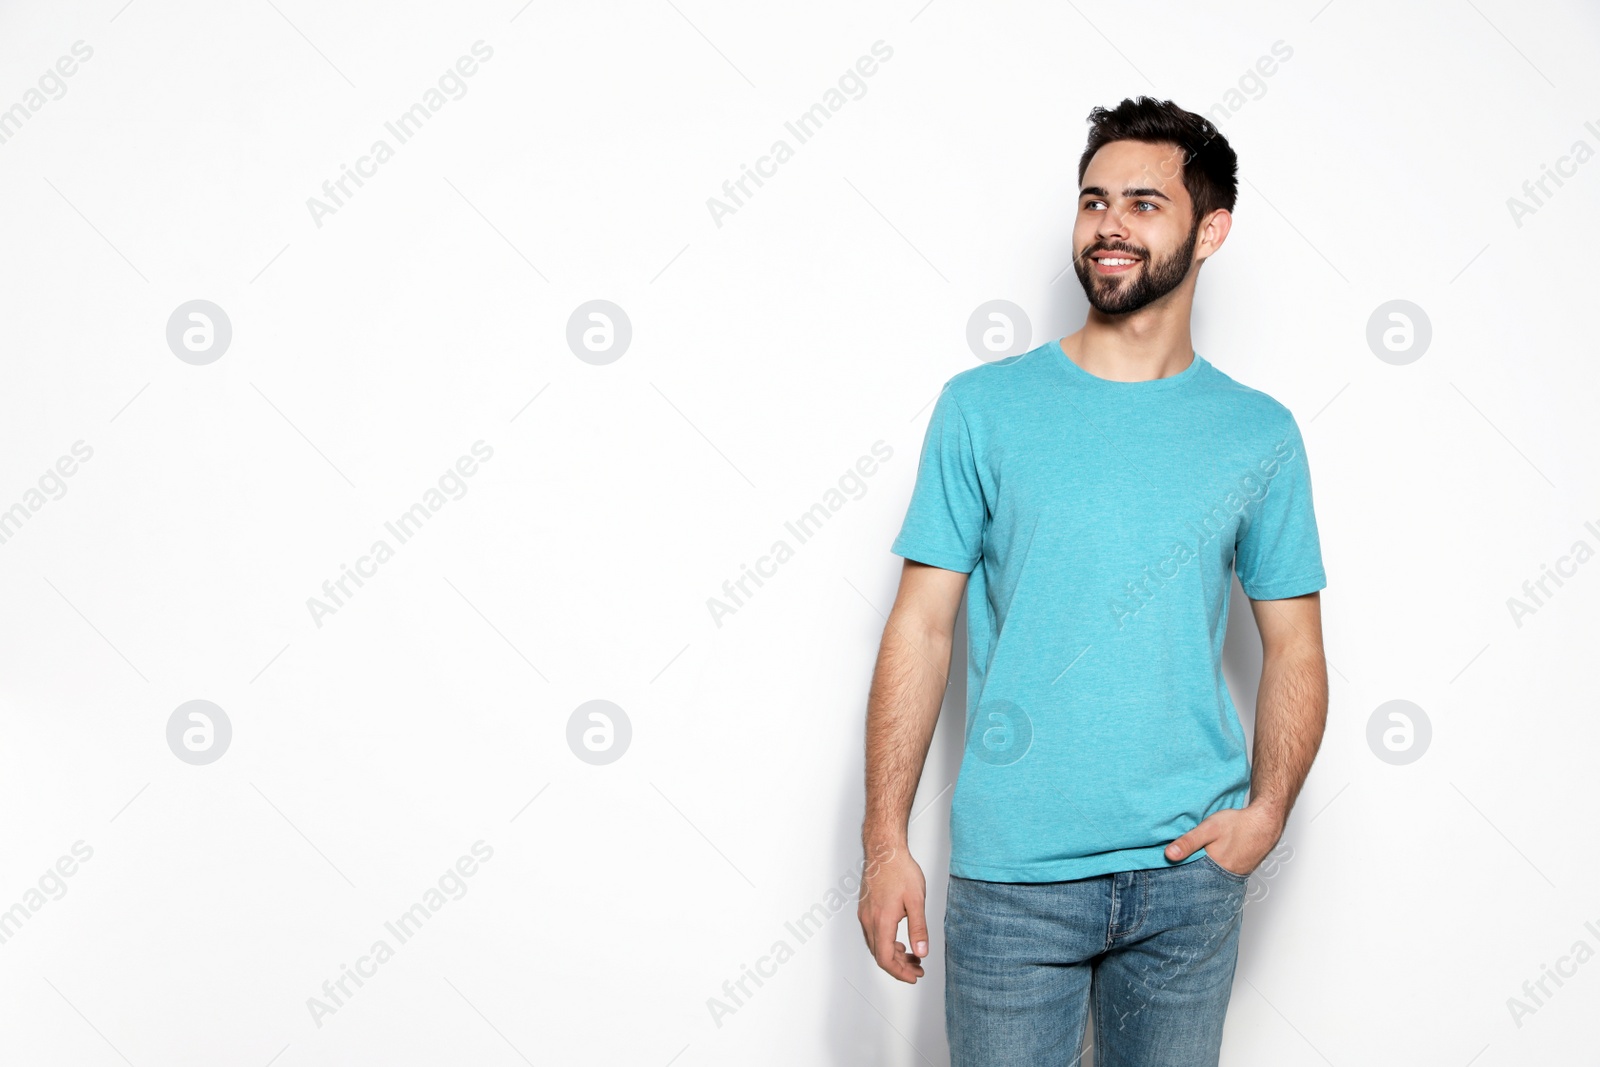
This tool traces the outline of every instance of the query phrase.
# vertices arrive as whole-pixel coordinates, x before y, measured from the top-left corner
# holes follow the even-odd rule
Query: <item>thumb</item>
[[[909,949],[910,954],[920,958],[928,956],[928,931],[925,915],[925,903],[921,898],[907,901],[907,922]]]
[[[1166,847],[1165,854],[1171,860],[1183,860],[1200,848],[1216,840],[1217,836],[1212,820],[1208,817],[1191,830],[1182,835]]]

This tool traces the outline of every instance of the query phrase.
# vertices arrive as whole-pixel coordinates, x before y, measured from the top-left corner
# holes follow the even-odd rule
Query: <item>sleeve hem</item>
[[[1240,583],[1247,597],[1256,601],[1286,599],[1304,595],[1326,588],[1325,573],[1320,570],[1297,578],[1265,583]]]
[[[914,546],[903,545],[897,542],[891,549],[892,553],[913,561],[944,569],[962,573],[970,573],[976,565],[977,558],[968,559],[957,554],[934,549],[926,549]]]

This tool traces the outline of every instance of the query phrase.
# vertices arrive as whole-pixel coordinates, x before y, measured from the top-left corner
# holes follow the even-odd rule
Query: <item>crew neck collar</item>
[[[1198,376],[1206,361],[1193,350],[1190,365],[1177,374],[1161,378],[1135,381],[1119,381],[1103,378],[1086,371],[1068,356],[1061,347],[1059,338],[1051,339],[1050,348],[1069,377],[1079,384],[1102,389],[1146,392],[1163,391],[1179,387]]]

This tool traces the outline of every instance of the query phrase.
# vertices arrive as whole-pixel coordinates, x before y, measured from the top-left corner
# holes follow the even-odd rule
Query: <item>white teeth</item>
[[[1101,258],[1097,261],[1105,265],[1129,265],[1136,261],[1132,259],[1122,258]]]

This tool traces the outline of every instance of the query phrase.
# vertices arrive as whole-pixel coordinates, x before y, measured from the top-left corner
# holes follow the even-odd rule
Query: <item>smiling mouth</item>
[[[1140,262],[1139,258],[1121,254],[1099,253],[1093,257],[1097,273],[1108,275],[1121,273],[1127,271]]]

